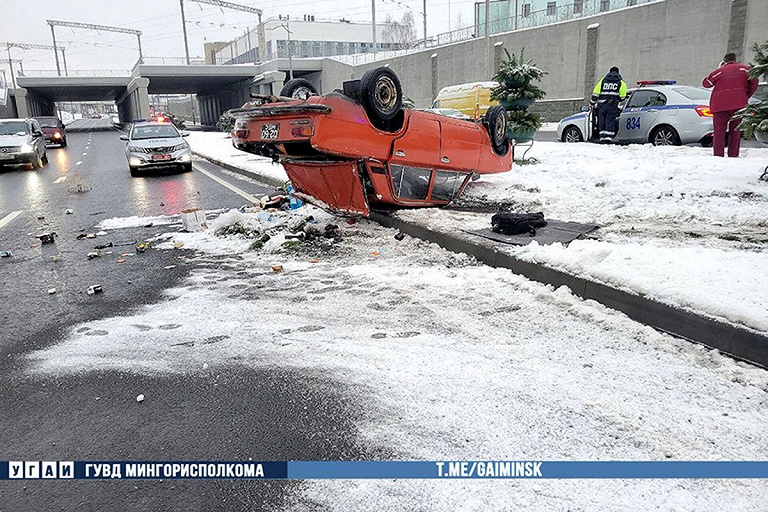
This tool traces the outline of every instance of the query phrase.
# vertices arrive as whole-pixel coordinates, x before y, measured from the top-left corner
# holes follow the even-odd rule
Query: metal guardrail
[[[102,77],[106,76],[127,77],[131,75],[131,70],[69,70],[66,74],[62,74],[61,76],[74,77]],[[59,75],[56,70],[27,70],[25,69],[23,73],[18,73],[18,77],[58,77]]]

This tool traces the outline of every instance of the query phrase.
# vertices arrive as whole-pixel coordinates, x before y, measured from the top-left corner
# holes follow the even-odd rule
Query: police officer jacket
[[[609,102],[618,104],[626,95],[627,87],[621,76],[618,72],[609,72],[596,84],[591,97],[591,103],[605,103]]]

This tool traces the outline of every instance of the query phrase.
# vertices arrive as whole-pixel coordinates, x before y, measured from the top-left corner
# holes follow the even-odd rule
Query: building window
[[[627,0],[627,6],[633,6],[637,5],[637,0]]]
[[[521,14],[525,17],[529,17],[531,13],[531,4],[527,3],[525,4],[523,4],[523,14]]]
[[[552,1],[547,3],[547,16],[554,16],[556,13],[556,2]]]
[[[584,4],[583,0],[574,0],[573,6],[573,10],[574,14],[582,13],[583,11]]]
[[[606,11],[610,10],[610,0],[601,0],[600,7],[600,11]]]

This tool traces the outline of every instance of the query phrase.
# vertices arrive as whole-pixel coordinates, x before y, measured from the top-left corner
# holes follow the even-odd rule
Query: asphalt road
[[[167,215],[192,207],[211,209],[238,207],[248,202],[198,170],[203,168],[257,197],[272,190],[237,178],[202,161],[192,173],[169,173],[131,178],[117,131],[69,132],[67,148],[48,148],[49,164],[41,170],[6,168],[0,172],[0,250],[11,251],[13,256],[0,259],[0,317],[3,323],[0,338],[0,460],[265,460],[367,458],[353,443],[354,404],[344,402],[341,391],[325,378],[283,370],[258,370],[239,368],[206,379],[182,375],[152,377],[106,371],[63,377],[43,377],[28,372],[25,353],[58,343],[69,328],[78,323],[119,316],[160,301],[162,291],[179,283],[195,265],[177,258],[182,251],[151,250],[117,263],[120,254],[134,252],[135,243],[167,230],[168,226],[121,229],[94,239],[77,240],[81,233],[95,233],[98,222],[114,217]],[[89,481],[0,481],[0,511],[85,510],[274,510],[294,482],[267,483],[210,480],[202,481]],[[86,255],[98,244],[126,244],[103,250],[100,257],[89,260]],[[151,388],[156,399],[137,405],[136,395]],[[54,244],[41,244],[36,234],[56,232]],[[71,192],[79,177],[93,189],[87,192]],[[102,284],[103,294],[87,295],[88,286]]]

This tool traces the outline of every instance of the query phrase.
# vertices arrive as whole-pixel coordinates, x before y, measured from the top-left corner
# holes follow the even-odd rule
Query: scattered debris
[[[106,231],[101,231],[96,233],[97,236],[104,236],[108,234]]]
[[[103,288],[102,285],[93,285],[88,288],[87,293],[90,295],[98,294],[103,292]]]
[[[101,256],[101,251],[97,250],[95,251],[94,251],[87,253],[87,259],[93,259]]]
[[[40,238],[41,244],[50,244],[55,242],[55,237],[57,236],[55,232],[50,232],[52,233],[45,233],[40,235],[36,235],[39,240]]]
[[[97,237],[97,234],[93,233],[82,233],[78,235],[77,235],[76,239],[79,240],[88,239],[92,239]]]
[[[73,209],[66,209],[65,212],[65,214],[69,215],[74,213]]]
[[[104,249],[110,247],[114,247],[114,246],[113,242],[108,242],[110,243],[94,246],[95,249],[99,250]]]
[[[357,222],[355,218],[353,217],[349,217],[351,218],[347,219],[347,224],[349,225],[353,225]]]
[[[283,271],[283,266],[281,265],[273,265],[272,267],[272,271],[275,273],[279,273]]]
[[[127,259],[121,258],[116,260],[116,263],[124,263],[126,260]]]
[[[47,293],[51,295],[56,293],[57,292],[56,288],[51,288],[47,291],[49,292]]]
[[[136,397],[136,401],[139,403],[141,403],[145,400],[145,396],[144,394],[140,394]]]
[[[61,258],[60,259],[60,255],[55,255],[51,256],[51,261],[54,262],[59,262]]]
[[[44,220],[45,218],[45,216],[43,215],[38,215],[37,218],[37,220]]]
[[[309,263],[319,263],[319,260],[317,259],[313,259],[309,260]]]
[[[177,267],[175,266],[177,265],[167,265],[169,266],[165,266],[164,269],[169,270]]]
[[[173,249],[179,249],[183,248],[184,244],[181,242],[175,242],[173,247],[175,248]]]
[[[199,208],[183,210],[180,215],[183,227],[184,230],[188,232],[196,232],[203,231],[208,228],[206,220],[206,211]]]
[[[406,234],[402,232],[398,232],[394,237],[397,241],[401,241],[405,238]]]
[[[150,228],[154,226],[154,223],[153,222],[149,222],[149,223],[144,225],[144,228]]]
[[[12,255],[11,251],[0,251],[0,257],[7,258],[7,257],[11,257]]]
[[[138,244],[136,247],[136,253],[141,253],[145,252],[151,247],[149,242],[145,242]],[[125,254],[122,256],[126,256]]]

